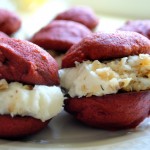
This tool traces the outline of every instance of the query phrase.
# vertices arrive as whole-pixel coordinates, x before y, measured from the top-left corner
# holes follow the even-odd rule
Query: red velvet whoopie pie
[[[62,61],[62,68],[59,72],[60,80],[60,85],[67,91],[68,97],[65,101],[64,109],[78,120],[87,125],[93,127],[112,130],[113,129],[117,130],[121,129],[134,128],[142,122],[145,118],[149,116],[150,112],[150,83],[149,85],[150,77],[149,73],[150,69],[150,40],[140,34],[135,32],[123,31],[117,31],[113,33],[105,33],[101,32],[92,34],[85,38],[79,43],[71,47],[64,57]]]
[[[63,100],[63,95],[59,87],[58,88],[59,83],[58,72],[58,66],[55,60],[45,51],[36,45],[26,41],[10,38],[0,37],[0,99],[0,138],[15,138],[27,136],[36,133],[41,130],[48,125],[49,121],[62,110]]]

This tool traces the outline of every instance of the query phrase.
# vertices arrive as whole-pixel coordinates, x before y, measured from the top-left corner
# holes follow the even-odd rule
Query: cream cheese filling
[[[93,96],[91,95],[99,96],[116,93],[120,90],[129,91],[137,91],[146,90],[150,89],[150,55],[148,54],[138,54],[140,55],[131,56],[113,60],[109,61],[105,61],[101,62],[97,60],[93,61],[85,61],[81,63],[76,62],[76,66],[75,67],[63,69],[59,70],[60,81],[60,85],[67,90],[69,95],[72,97]]]
[[[36,85],[32,87],[28,85],[24,85],[18,82],[15,82],[7,83],[7,81],[1,78],[0,83],[0,104],[1,102],[0,109],[0,113],[1,115],[6,114],[10,114],[12,117],[16,115],[25,116],[29,116],[45,121],[57,115],[62,109],[64,97],[62,92],[61,91],[60,87],[54,86]]]

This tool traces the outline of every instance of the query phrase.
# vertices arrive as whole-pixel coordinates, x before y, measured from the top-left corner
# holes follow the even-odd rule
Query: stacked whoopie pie
[[[56,115],[62,110],[63,100],[63,95],[60,88],[59,89],[58,65],[54,59],[45,51],[36,45],[26,41],[10,38],[4,37],[0,37],[0,104],[0,137],[5,138],[12,138],[21,137],[36,133],[45,127],[49,123],[50,119]]]
[[[109,129],[120,129],[131,128],[135,127],[147,117],[149,116],[150,110],[150,40],[143,36],[135,32],[121,31],[117,31],[113,33],[94,33],[90,35],[85,38],[79,43],[72,46],[69,50],[64,57],[62,61],[62,68],[59,72],[61,86],[64,88],[69,96],[64,102],[65,106],[64,105],[65,110],[74,116],[78,120],[82,122],[87,125],[98,128]]]

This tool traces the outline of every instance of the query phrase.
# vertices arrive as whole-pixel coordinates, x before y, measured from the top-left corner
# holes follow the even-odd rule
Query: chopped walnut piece
[[[29,85],[24,85],[24,89],[31,90],[33,89],[33,86]]]
[[[3,90],[8,88],[8,84],[6,80],[5,79],[1,79],[0,82],[0,90]]]

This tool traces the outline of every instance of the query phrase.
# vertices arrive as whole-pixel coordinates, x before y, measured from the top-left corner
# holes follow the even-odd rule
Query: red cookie
[[[150,91],[144,91],[140,92],[120,93],[117,94],[107,95],[99,97],[94,96],[90,97],[74,98],[72,98],[65,100],[65,110],[71,114],[77,119],[85,124],[86,124],[92,127],[107,129],[111,130],[114,129],[120,129],[133,128],[135,127],[147,117],[150,115],[150,104],[149,100],[150,95]]]
[[[97,17],[94,13],[92,9],[88,7],[85,7],[81,6],[83,7],[75,6],[77,7],[70,8],[70,9],[63,12],[59,14],[55,17],[55,20],[70,20],[81,23],[82,24],[86,26],[90,29],[92,30],[93,29],[98,25],[99,21]]]
[[[89,34],[91,33],[91,31],[83,25],[72,21],[58,20],[52,22],[51,23],[44,27],[34,35],[30,41],[42,47],[47,50],[52,50],[60,52],[65,52],[74,44],[79,42],[85,37]]]
[[[150,41],[145,37],[137,33],[133,32],[122,31],[118,31],[114,33],[94,33],[90,35],[83,39],[80,43],[76,44],[70,48],[64,57],[62,61],[62,67],[65,68],[72,67],[75,65],[75,61],[81,62],[85,60],[97,60],[95,59],[102,60],[107,60],[117,58],[125,57],[130,55],[134,55],[142,53],[146,53],[150,54]]]
[[[118,30],[127,31],[133,31],[141,34],[145,36],[150,39],[150,20],[134,20],[132,21],[127,21],[123,26],[118,29]]]
[[[0,137],[5,138],[16,138],[21,137],[28,136],[32,134],[36,133],[47,126],[50,120],[48,120],[44,122],[41,121],[41,120],[33,118],[34,117],[26,117],[16,116],[12,118],[10,115],[0,115]]]
[[[87,125],[98,128],[109,129],[113,129],[117,130],[119,129],[134,128],[147,117],[149,116],[150,112],[150,93],[149,89],[144,91],[134,92],[120,92],[115,94],[111,94],[102,96],[78,97],[72,97],[74,98],[69,97],[65,101],[64,109],[71,114],[78,120],[82,122]],[[116,58],[119,58],[132,55],[145,54],[150,54],[150,40],[143,36],[137,33],[133,32],[118,31],[114,33],[95,33],[85,38],[79,43],[73,46],[67,53],[64,58],[62,62],[64,68],[75,67],[75,61],[82,62],[86,60],[108,60]]]
[[[1,31],[7,34],[8,35],[10,35],[16,32],[21,26],[21,21],[19,17],[13,12],[7,10],[1,9],[0,10],[0,31]]]
[[[36,45],[29,42],[10,38],[4,38],[0,39],[0,51],[1,49],[0,58],[1,65],[0,70],[0,79],[5,79],[8,81],[16,81],[28,84],[53,85],[57,85],[59,84],[58,73],[58,66],[55,60],[45,51]]]

